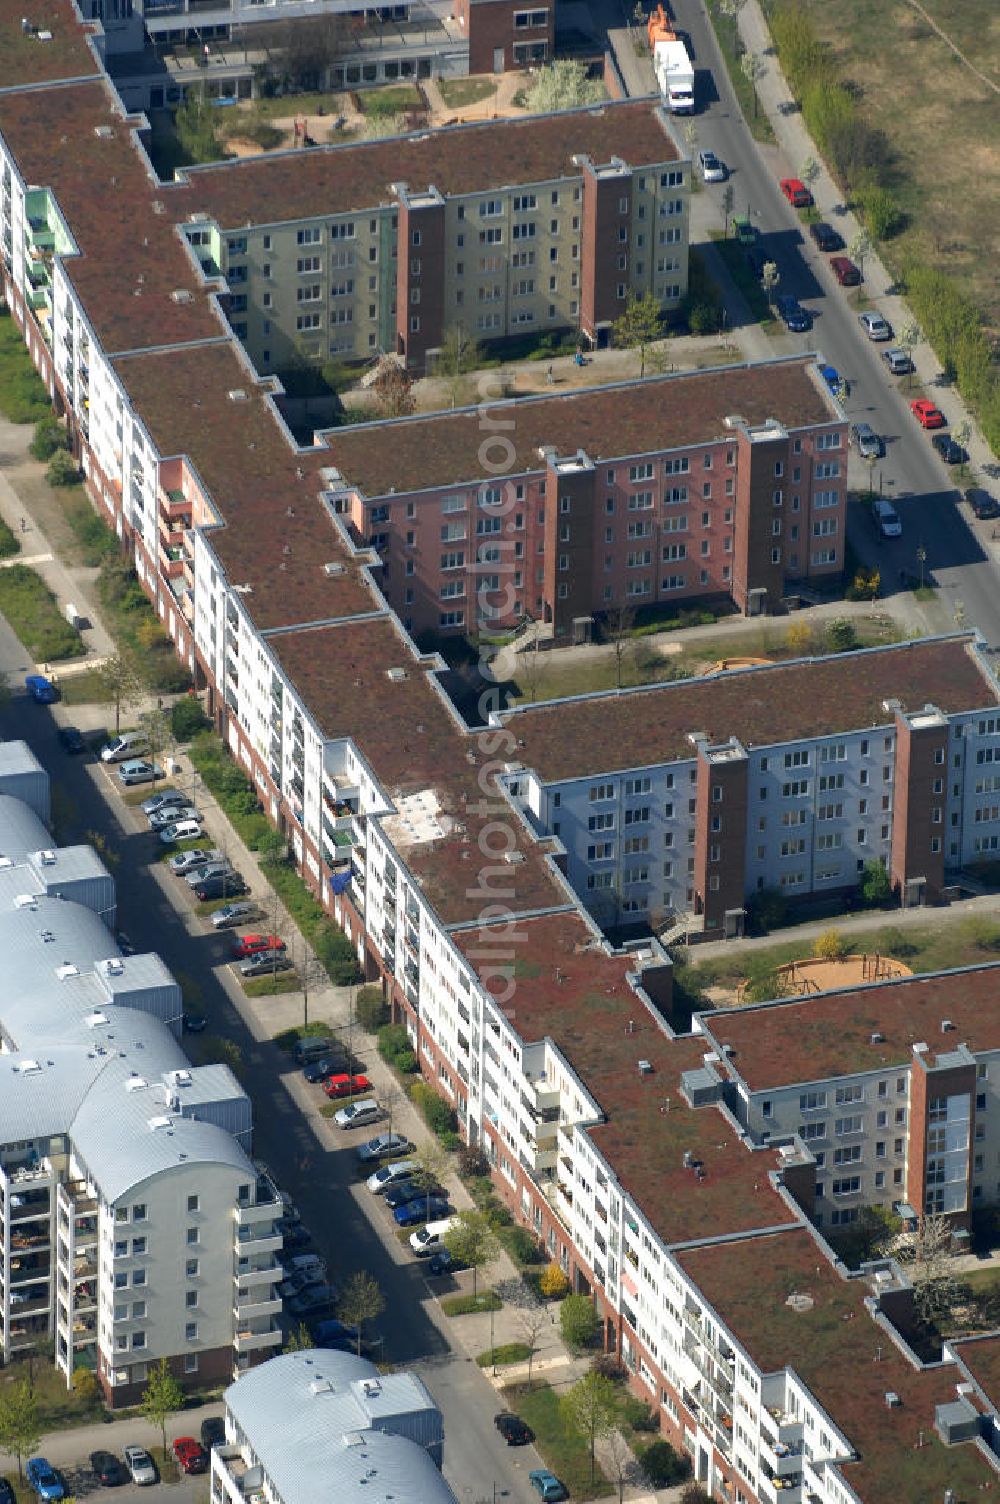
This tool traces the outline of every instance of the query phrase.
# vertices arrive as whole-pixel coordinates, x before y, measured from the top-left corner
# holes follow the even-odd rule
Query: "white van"
[[[148,737],[142,732],[133,731],[123,733],[112,740],[101,749],[100,758],[107,763],[117,763],[137,757],[148,752],[150,748]]]
[[[281,1264],[286,1277],[301,1274],[307,1274],[325,1280],[327,1271],[326,1261],[313,1252],[288,1256],[281,1259]]]
[[[426,1257],[443,1250],[445,1236],[456,1220],[453,1216],[439,1221],[429,1223],[410,1235],[410,1245],[417,1257]]]
[[[887,538],[901,537],[902,528],[899,516],[890,502],[883,499],[876,499],[873,506],[873,511],[876,522],[883,536]]]

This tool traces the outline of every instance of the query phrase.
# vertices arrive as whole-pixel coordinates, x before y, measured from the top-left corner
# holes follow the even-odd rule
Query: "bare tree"
[[[892,1246],[892,1252],[907,1271],[914,1288],[915,1305],[922,1318],[929,1321],[950,1312],[957,1302],[959,1290],[952,1250],[952,1226],[943,1214],[929,1213],[923,1217],[915,1228],[901,1233]]]
[[[414,412],[416,404],[411,376],[394,359],[382,359],[372,388],[378,404],[380,415],[385,418],[394,418],[408,416]]]
[[[754,107],[754,115],[756,119],[759,109],[759,101],[757,89],[757,82],[765,71],[765,66],[760,55],[752,52],[746,52],[741,56],[740,65],[744,76],[750,84],[753,91]]]
[[[619,1504],[623,1504],[625,1486],[632,1481],[637,1471],[635,1459],[623,1433],[617,1425],[613,1425],[602,1435],[602,1462],[609,1465],[612,1480],[617,1490]]]
[[[528,1356],[527,1385],[530,1390],[532,1377],[532,1369],[537,1339],[541,1332],[550,1321],[550,1313],[543,1302],[538,1299],[530,1288],[521,1281],[522,1293],[518,1300],[516,1313],[517,1323],[523,1334],[529,1350]]]
[[[142,683],[133,658],[130,654],[119,651],[106,659],[100,666],[97,672],[108,701],[115,709],[115,735],[120,733],[122,712],[139,702],[143,695]]]
[[[861,228],[851,241],[849,247],[849,253],[852,260],[856,262],[863,282],[865,260],[872,252],[872,242],[866,230]],[[860,295],[860,283],[859,285],[859,297]]]
[[[780,283],[780,272],[776,262],[768,260],[764,263],[761,275],[761,284],[768,298],[769,305],[773,302],[772,294]]]
[[[620,690],[623,686],[626,656],[631,644],[630,634],[634,626],[635,620],[635,609],[623,604],[610,609],[606,615],[606,628],[609,640],[613,648],[615,668],[615,687]]]
[[[909,321],[899,332],[898,338],[900,346],[905,350],[910,359],[910,369],[907,374],[907,385],[908,389],[912,387],[913,369],[913,354],[922,337],[922,332],[918,324],[914,321]]]

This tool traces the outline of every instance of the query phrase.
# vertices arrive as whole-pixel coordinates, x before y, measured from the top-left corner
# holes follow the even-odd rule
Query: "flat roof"
[[[548,783],[695,757],[689,734],[704,731],[712,742],[736,737],[747,749],[891,725],[894,717],[882,705],[892,698],[911,711],[932,702],[947,714],[996,706],[999,697],[968,634],[738,670],[699,679],[534,704],[503,715],[504,722],[518,741],[518,760]]]
[[[957,1358],[966,1368],[974,1381],[980,1388],[994,1410],[1000,1410],[1000,1332],[987,1335],[962,1339],[950,1338],[948,1344]]]
[[[256,384],[251,368],[240,359],[236,343],[227,339],[204,345],[140,354],[117,360],[114,368],[162,456],[188,455],[226,526],[212,531],[211,544],[233,585],[251,585],[241,602],[261,631],[383,609],[353,563],[318,492],[324,487],[318,472],[329,459],[321,448],[296,453],[268,401],[269,383]],[[328,562],[341,562],[344,572],[330,577],[323,567]],[[229,391],[244,393],[240,400],[230,399]]]
[[[479,835],[494,816],[479,777],[479,764],[491,761],[477,752],[475,739],[466,736],[433,686],[430,673],[417,662],[390,614],[382,617],[275,635],[269,645],[326,738],[352,737],[392,801],[426,792],[432,795],[443,835],[419,843],[393,839],[396,850],[445,925],[476,921],[488,900],[478,888],[484,867],[493,871],[492,883],[512,892],[504,901],[517,912],[569,906],[569,898],[551,875],[538,844],[511,813],[508,823],[522,860],[509,866],[509,879],[499,856],[484,855]],[[402,669],[406,677],[389,679],[389,669]],[[498,865],[505,871],[502,885],[495,876]]]
[[[530,919],[518,925],[516,943],[508,943],[514,958],[514,994],[502,1009],[517,1034],[526,1043],[552,1039],[608,1119],[589,1131],[595,1145],[666,1245],[794,1223],[795,1215],[772,1188],[767,1173],[778,1165],[775,1151],[748,1149],[713,1105],[690,1109],[680,1094],[680,1075],[702,1065],[707,1045],[699,1038],[672,1039],[635,993],[627,977],[640,966],[637,957],[609,952],[578,913]],[[452,937],[470,958],[497,945],[496,937],[487,925]],[[683,1164],[688,1151],[702,1173]],[[638,1061],[647,1061],[653,1070],[640,1072]]]
[[[503,431],[517,453],[509,468],[516,474],[544,470],[540,447],[551,446],[564,456],[583,450],[594,461],[698,445],[735,436],[722,423],[726,414],[738,414],[753,427],[775,417],[788,429],[842,421],[823,384],[815,375],[815,357],[797,357],[754,365],[745,364],[697,373],[688,372],[509,403],[510,427]],[[495,472],[483,469],[483,410],[479,408],[329,431],[323,435],[346,481],[370,498],[496,478]],[[500,417],[501,405],[490,403],[489,415]],[[374,427],[387,442],[372,443]]]
[[[433,187],[446,196],[474,193],[508,185],[542,183],[581,174],[572,158],[585,154],[601,165],[617,156],[633,167],[680,159],[659,106],[648,100],[611,102],[598,106],[512,120],[497,120],[419,132],[382,141],[273,153],[228,163],[186,168],[181,176],[188,184],[189,212],[204,211],[227,230],[366,210],[398,202],[392,185],[405,185],[412,194]]]
[[[131,134],[138,121],[129,124],[115,107],[113,94],[103,80],[0,95],[0,132],[12,152],[26,185],[52,190],[81,255],[64,259],[64,266],[88,319],[106,354],[216,337],[226,332],[221,320],[212,313],[206,291],[199,286],[194,267],[178,238],[162,191],[146,171]],[[175,302],[170,295],[178,289],[190,295],[190,301]]]
[[[731,1332],[765,1373],[790,1369],[797,1373],[859,1455],[859,1460],[842,1465],[843,1478],[867,1504],[940,1504],[946,1488],[953,1488],[958,1501],[977,1497],[984,1484],[996,1487],[996,1473],[971,1443],[945,1448],[933,1430],[936,1405],[953,1400],[961,1374],[955,1365],[922,1369],[913,1366],[868,1315],[863,1298],[871,1292],[865,1281],[841,1279],[806,1228],[741,1241],[704,1246],[678,1253],[677,1260]],[[901,1404],[889,1407],[885,1393],[898,1394]],[[788,1305],[791,1294],[809,1298]]]
[[[0,92],[10,89],[98,75],[100,68],[86,40],[87,34],[95,29],[83,26],[71,0],[21,0],[20,4],[8,3],[0,9]],[[22,17],[34,27],[32,34],[25,33],[22,26]],[[48,40],[39,40],[38,33],[49,33]]]
[[[1000,1049],[1000,963],[861,986],[766,1005],[702,1014],[701,1019],[708,1036],[720,1046],[732,1047],[726,1057],[732,1069],[753,1092],[910,1064],[914,1043],[927,1043],[930,1058],[965,1044],[973,1051]],[[942,1021],[950,1021],[952,1028],[942,1033]]]

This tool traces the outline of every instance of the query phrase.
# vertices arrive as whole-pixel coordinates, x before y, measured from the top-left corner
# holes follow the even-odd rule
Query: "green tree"
[[[890,896],[891,890],[889,875],[883,862],[877,859],[866,862],[861,875],[860,888],[862,899],[866,906],[876,907],[886,902]]]
[[[827,645],[830,651],[836,653],[851,651],[857,647],[857,634],[853,624],[848,618],[836,618],[828,623],[825,634]]]
[[[315,1344],[311,1333],[308,1327],[304,1322],[300,1322],[297,1328],[289,1332],[284,1345],[284,1352],[290,1352],[305,1351],[313,1348]]]
[[[376,1033],[390,1021],[390,1011],[380,986],[370,985],[362,988],[357,995],[356,1006],[356,1017],[362,1028],[369,1033]]]
[[[458,1213],[444,1237],[445,1246],[454,1259],[465,1264],[473,1271],[473,1299],[476,1295],[478,1273],[498,1257],[500,1250],[499,1242],[485,1214],[475,1209],[467,1209]]]
[[[356,1333],[356,1350],[360,1357],[364,1323],[376,1319],[384,1311],[386,1302],[378,1283],[375,1278],[362,1269],[355,1272],[347,1282],[337,1308],[338,1317],[345,1325],[353,1327]]]
[[[48,462],[56,452],[67,449],[67,440],[65,430],[54,414],[47,414],[36,423],[33,437],[29,449],[33,457],[42,462]]]
[[[196,695],[190,694],[176,701],[171,708],[170,715],[172,733],[175,741],[186,743],[201,731],[210,728],[211,722],[204,712],[201,702]]]
[[[867,231],[863,227],[852,239],[849,246],[849,254],[851,258],[857,265],[863,281],[864,273],[864,265],[867,258],[872,253],[873,247],[871,239]]]
[[[156,767],[162,757],[173,748],[173,735],[169,716],[159,707],[144,710],[138,717],[138,725],[150,743],[150,760]]]
[[[6,1384],[0,1392],[0,1448],[17,1457],[19,1479],[23,1479],[23,1458],[35,1451],[41,1435],[36,1399],[27,1380]]]
[[[222,159],[225,155],[217,129],[218,114],[213,105],[191,92],[177,110],[174,121],[177,138],[187,162],[192,163],[216,161]]]
[[[569,1294],[562,1302],[560,1309],[560,1327],[563,1338],[572,1348],[586,1348],[592,1344],[598,1330],[599,1320],[591,1299],[583,1294]]]
[[[162,1357],[154,1366],[148,1376],[147,1384],[140,1402],[140,1409],[147,1420],[161,1430],[163,1460],[167,1458],[166,1424],[169,1418],[183,1406],[184,1394],[180,1384],[170,1369],[167,1359]]]
[[[51,456],[46,471],[46,479],[52,487],[65,487],[77,484],[82,477],[76,461],[66,449],[57,449]]]
[[[605,97],[602,84],[590,79],[584,64],[575,60],[564,59],[549,64],[539,69],[534,79],[525,92],[525,106],[530,113],[549,113],[600,102]]]
[[[568,1423],[588,1441],[590,1460],[590,1480],[593,1487],[596,1473],[596,1442],[614,1427],[620,1414],[621,1400],[620,1392],[613,1380],[591,1370],[568,1391],[563,1401],[564,1410]]]
[[[143,688],[132,654],[119,651],[104,661],[98,669],[98,677],[106,695],[107,702],[115,708],[115,735],[120,733],[122,711],[138,703],[143,696]]]
[[[412,1156],[417,1163],[411,1179],[426,1193],[428,1215],[430,1197],[434,1190],[441,1182],[448,1166],[448,1157],[445,1151],[435,1139],[429,1139],[419,1145]]]
[[[867,229],[875,240],[886,240],[896,234],[902,224],[902,216],[893,195],[886,189],[875,185],[864,188],[858,198]]]
[[[662,325],[662,313],[659,302],[650,290],[639,296],[630,292],[627,298],[625,311],[614,325],[614,341],[617,346],[625,348],[637,348],[640,353],[640,376],[644,378],[647,347],[659,337]]]
[[[969,420],[965,418],[953,431],[953,435],[956,442],[961,448],[963,452],[963,457],[959,468],[964,476],[967,472],[968,460],[968,446],[972,436],[972,426]]]
[[[809,154],[804,160],[800,169],[800,179],[808,189],[812,192],[815,184],[820,174],[820,166],[813,155]]]
[[[96,1402],[100,1393],[100,1385],[94,1370],[84,1366],[74,1368],[72,1379],[74,1393],[82,1405],[89,1406]]]
[[[904,325],[898,334],[899,345],[906,351],[910,358],[911,369],[907,374],[907,385],[908,389],[912,387],[913,372],[912,368],[914,351],[922,339],[922,332],[918,324],[911,320]]]
[[[738,54],[739,30],[739,16],[746,3],[746,0],[718,0],[718,6],[720,13],[732,22],[732,39],[731,44],[734,55]]]
[[[435,356],[434,373],[445,378],[450,389],[451,405],[456,407],[462,387],[462,378],[482,364],[483,354],[481,345],[469,335],[462,323],[457,323],[446,328]]]
[[[657,1489],[673,1485],[683,1480],[689,1470],[689,1465],[684,1457],[678,1454],[668,1441],[661,1439],[651,1444],[642,1455],[642,1470],[652,1488]]]

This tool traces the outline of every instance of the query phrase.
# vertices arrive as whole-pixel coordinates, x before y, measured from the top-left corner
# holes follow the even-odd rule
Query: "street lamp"
[[[920,589],[923,590],[925,582],[925,565],[927,557],[926,549],[922,544],[917,548],[916,557],[920,567]]]

